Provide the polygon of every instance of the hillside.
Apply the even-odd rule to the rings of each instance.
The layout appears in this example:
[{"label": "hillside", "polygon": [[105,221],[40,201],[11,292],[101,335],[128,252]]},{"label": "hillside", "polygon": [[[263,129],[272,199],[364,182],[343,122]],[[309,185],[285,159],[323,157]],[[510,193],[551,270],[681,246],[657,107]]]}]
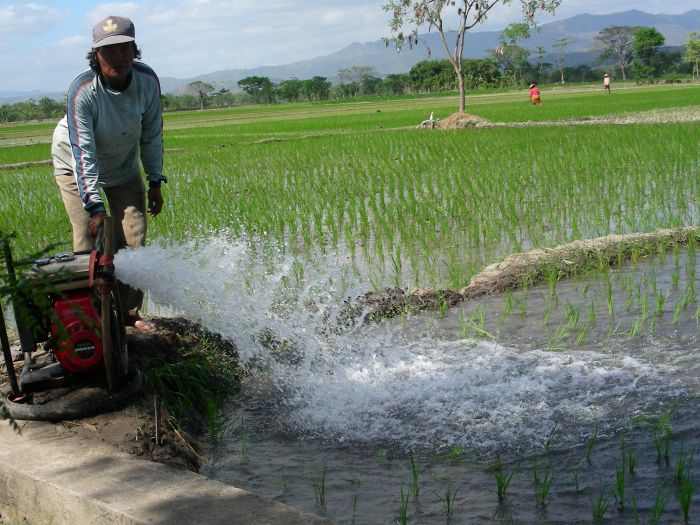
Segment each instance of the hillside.
[{"label": "hillside", "polygon": [[[238,90],[237,82],[243,78],[254,75],[268,77],[274,82],[295,77],[302,79],[318,75],[333,81],[337,80],[337,72],[343,68],[355,66],[373,66],[379,76],[395,73],[407,72],[415,63],[429,58],[444,59],[438,35],[429,33],[421,35],[419,45],[413,49],[405,49],[400,53],[380,40],[366,43],[353,43],[334,53],[290,64],[244,69],[221,70],[186,79],[161,78],[163,92],[180,92],[187,83],[197,80],[233,90]],[[582,14],[564,20],[542,24],[523,45],[533,50],[539,46],[549,50],[557,39],[566,38],[573,42],[566,48],[568,66],[592,63],[595,59],[595,53],[590,52],[591,45],[598,32],[607,26],[653,26],[666,37],[666,45],[675,46],[686,44],[689,32],[700,30],[700,10],[693,10],[680,15],[651,14],[636,10],[631,10],[607,15]],[[469,32],[465,39],[464,58],[484,58],[489,50],[497,46],[500,31]],[[554,62],[554,54],[544,55],[544,62]],[[450,43],[454,42],[455,32],[447,34]]]}]

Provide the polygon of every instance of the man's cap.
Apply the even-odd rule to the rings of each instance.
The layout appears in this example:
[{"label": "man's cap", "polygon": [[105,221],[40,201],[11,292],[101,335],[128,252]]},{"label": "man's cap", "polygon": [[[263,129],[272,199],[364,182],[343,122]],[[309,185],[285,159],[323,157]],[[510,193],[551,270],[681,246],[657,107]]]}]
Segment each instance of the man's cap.
[{"label": "man's cap", "polygon": [[603,76],[608,77],[609,75],[607,73]]},{"label": "man's cap", "polygon": [[536,85],[533,83],[532,83],[528,86],[531,88],[532,88]]},{"label": "man's cap", "polygon": [[128,18],[116,16],[109,16],[94,25],[92,32],[93,38],[93,49],[105,46],[135,41],[135,30],[133,22]]}]

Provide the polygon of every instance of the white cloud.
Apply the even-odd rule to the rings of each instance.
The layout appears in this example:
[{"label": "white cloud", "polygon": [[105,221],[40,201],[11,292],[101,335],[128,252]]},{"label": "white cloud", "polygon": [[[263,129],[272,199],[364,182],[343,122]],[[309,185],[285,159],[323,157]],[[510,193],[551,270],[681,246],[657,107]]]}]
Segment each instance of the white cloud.
[{"label": "white cloud", "polygon": [[17,4],[11,4],[0,8],[0,39],[33,36],[49,32],[61,21],[62,16],[61,12],[48,6],[30,3],[21,5]]}]

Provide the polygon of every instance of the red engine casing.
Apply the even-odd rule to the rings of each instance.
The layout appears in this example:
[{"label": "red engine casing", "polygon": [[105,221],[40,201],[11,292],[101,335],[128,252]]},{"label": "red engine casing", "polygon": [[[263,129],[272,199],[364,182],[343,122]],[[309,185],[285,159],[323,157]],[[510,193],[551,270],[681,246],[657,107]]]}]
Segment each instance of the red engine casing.
[{"label": "red engine casing", "polygon": [[99,335],[101,324],[101,320],[93,302],[91,290],[87,289],[66,293],[64,297],[56,299],[53,308],[58,320],[52,323],[51,332],[55,340],[54,354],[58,362],[67,370],[74,373],[89,372],[102,365],[103,355],[102,341]]}]

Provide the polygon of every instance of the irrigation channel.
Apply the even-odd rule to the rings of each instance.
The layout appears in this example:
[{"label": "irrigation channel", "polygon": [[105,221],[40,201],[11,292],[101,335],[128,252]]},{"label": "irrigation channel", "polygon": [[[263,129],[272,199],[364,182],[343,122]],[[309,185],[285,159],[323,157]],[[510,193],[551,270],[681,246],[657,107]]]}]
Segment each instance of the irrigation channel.
[{"label": "irrigation channel", "polygon": [[[682,493],[700,485],[697,453],[700,442],[700,350],[697,298],[684,304],[681,297],[697,287],[698,258],[687,249],[647,258],[592,275],[465,302],[444,312],[427,312],[377,323],[344,324],[336,317],[344,300],[367,291],[342,260],[329,256],[301,265],[282,252],[254,250],[255,242],[226,240],[224,236],[181,246],[154,245],[117,254],[116,263],[120,278],[147,290],[153,303],[202,322],[207,328],[233,340],[252,373],[241,394],[230,400],[226,413],[224,438],[212,448],[205,475],[348,524],[579,523],[638,523],[684,523]],[[689,523],[700,523],[700,500],[696,489],[689,507]],[[503,479],[513,474],[502,501],[497,496],[498,464]]]}]

